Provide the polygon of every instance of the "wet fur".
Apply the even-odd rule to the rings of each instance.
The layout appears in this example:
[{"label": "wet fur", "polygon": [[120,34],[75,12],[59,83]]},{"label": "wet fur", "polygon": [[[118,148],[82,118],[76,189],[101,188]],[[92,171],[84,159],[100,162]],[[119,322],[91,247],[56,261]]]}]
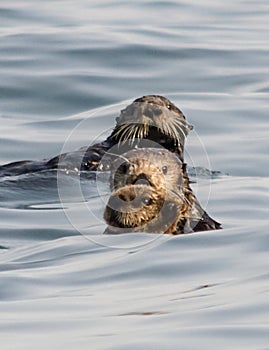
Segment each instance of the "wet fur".
[{"label": "wet fur", "polygon": [[[220,224],[208,216],[208,215],[202,208],[190,187],[186,164],[181,162],[175,155],[166,150],[150,149],[136,149],[130,151],[117,160],[112,163],[111,171],[110,184],[113,191],[106,207],[104,217],[110,228],[105,232],[110,233],[125,232],[124,227],[129,231],[140,231],[156,233],[167,233],[176,234],[187,233],[204,230],[211,230],[221,228]],[[151,192],[152,205],[142,205],[142,198],[143,196],[142,189],[147,196],[150,190]],[[115,211],[111,206],[112,202],[119,198],[123,199]],[[134,208],[133,200],[136,198],[142,207],[136,212]],[[141,223],[140,214],[143,218],[147,218],[146,222]],[[155,207],[158,199],[160,208]],[[125,199],[131,194],[132,200]]]},{"label": "wet fur", "polygon": [[[148,95],[139,98],[122,110],[120,114],[116,119],[117,123],[110,136],[105,140],[89,147],[85,147],[73,152],[58,155],[52,158],[39,161],[24,160],[7,164],[0,166],[0,176],[11,176],[55,169],[57,170],[72,171],[94,171],[98,170],[102,157],[107,153],[110,148],[116,145],[124,145],[129,149],[142,144],[144,139],[151,140],[172,152],[177,153],[178,157],[183,161],[183,154],[185,139],[192,126],[187,123],[184,115],[171,101],[164,97],[156,95]],[[106,171],[110,164],[106,164]]]}]

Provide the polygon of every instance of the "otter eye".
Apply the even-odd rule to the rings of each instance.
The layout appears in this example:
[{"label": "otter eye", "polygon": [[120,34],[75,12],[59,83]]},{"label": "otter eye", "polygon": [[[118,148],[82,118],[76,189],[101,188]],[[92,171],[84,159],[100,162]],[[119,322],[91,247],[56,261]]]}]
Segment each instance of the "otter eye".
[{"label": "otter eye", "polygon": [[151,198],[147,197],[143,197],[145,198],[142,198],[142,202],[146,205],[150,205],[152,202]]},{"label": "otter eye", "polygon": [[169,105],[165,106],[169,109],[171,109],[171,105]]},{"label": "otter eye", "polygon": [[165,176],[167,174],[168,170],[167,166],[163,166],[162,168],[162,172]]},{"label": "otter eye", "polygon": [[119,170],[121,173],[126,174],[128,170],[129,167],[128,166],[126,163],[124,163],[120,165]]}]

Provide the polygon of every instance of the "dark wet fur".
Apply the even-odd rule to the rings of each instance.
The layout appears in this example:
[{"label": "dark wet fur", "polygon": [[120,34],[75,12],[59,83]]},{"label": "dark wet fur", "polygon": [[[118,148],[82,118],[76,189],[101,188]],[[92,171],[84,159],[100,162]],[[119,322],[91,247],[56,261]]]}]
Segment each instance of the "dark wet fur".
[{"label": "dark wet fur", "polygon": [[[177,140],[170,136],[161,134],[159,128],[150,125],[146,139],[159,143],[160,147],[164,147],[172,152],[176,152],[181,160],[183,160],[184,141],[188,133],[192,128],[187,122],[183,114],[171,101],[164,97],[156,95],[148,95],[139,98],[125,108],[117,119],[117,124],[112,133],[106,140],[88,147],[84,147],[76,151],[58,155],[52,158],[39,161],[26,160],[14,162],[0,166],[0,177],[7,176],[12,176],[54,169],[72,170],[76,168],[80,171],[96,171],[104,154],[112,147],[118,143],[120,138],[117,134],[118,129],[124,122],[125,116],[132,118],[132,114],[133,110],[141,105],[145,114],[151,117],[155,114],[158,115],[162,108],[175,113],[180,121],[180,129],[182,133]],[[135,146],[143,147],[143,139],[138,139],[135,144],[126,142],[125,147],[130,149]],[[137,120],[133,119],[125,125],[131,124],[135,125]]]},{"label": "dark wet fur", "polygon": [[50,170],[58,170],[71,171],[77,169],[80,171],[96,171],[101,160],[103,156],[108,149],[106,142],[101,143],[88,147],[89,148],[84,147],[76,151],[59,155],[52,158],[48,160],[35,161],[27,160],[14,162],[0,166],[0,177],[7,176],[15,176],[24,174]]}]

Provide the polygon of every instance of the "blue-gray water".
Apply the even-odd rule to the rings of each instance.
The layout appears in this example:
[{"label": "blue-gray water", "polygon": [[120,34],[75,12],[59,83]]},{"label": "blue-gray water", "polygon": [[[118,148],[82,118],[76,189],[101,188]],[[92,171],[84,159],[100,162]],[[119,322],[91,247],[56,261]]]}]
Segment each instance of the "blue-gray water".
[{"label": "blue-gray water", "polygon": [[120,109],[133,99],[144,94],[164,94],[183,110],[189,122],[195,126],[187,140],[186,159],[190,166],[210,168],[224,174],[211,179],[199,175],[193,189],[209,213],[223,224],[223,230],[172,237],[144,234],[104,236],[103,209],[102,182],[84,181],[85,201],[73,194],[79,182],[75,176],[63,176],[62,193],[70,192],[63,208],[58,196],[55,174],[37,174],[0,180],[0,327],[1,349],[182,349],[218,348],[223,349],[269,349],[269,239],[268,225],[269,209],[269,6],[267,1],[198,1],[194,0],[157,1],[141,0],[130,3],[123,1],[67,1],[16,0],[0,2],[0,164],[22,159],[40,159],[58,154],[63,149],[76,149],[108,134]]}]

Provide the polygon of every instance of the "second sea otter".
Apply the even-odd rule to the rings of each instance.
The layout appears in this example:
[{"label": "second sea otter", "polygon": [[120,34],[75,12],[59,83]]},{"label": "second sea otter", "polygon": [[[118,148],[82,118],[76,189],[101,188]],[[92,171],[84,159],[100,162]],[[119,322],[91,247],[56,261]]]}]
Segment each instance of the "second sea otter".
[{"label": "second sea otter", "polygon": [[81,172],[96,171],[98,168],[103,157],[108,154],[110,149],[120,147],[118,152],[126,151],[137,146],[141,147],[145,140],[154,142],[154,147],[162,147],[176,153],[181,160],[183,160],[184,142],[192,126],[188,124],[184,115],[181,110],[174,105],[170,100],[162,96],[154,95],[148,95],[136,99],[124,109],[120,113],[116,120],[116,124],[111,134],[105,140],[91,146],[87,146],[75,151],[58,155],[50,159],[46,159],[38,161],[26,160],[11,163],[0,166],[0,177],[5,176],[15,176],[24,174],[50,170],[62,170],[70,172],[74,171]]},{"label": "second sea otter", "polygon": [[140,231],[155,233],[164,233],[177,234],[208,230],[220,229],[221,225],[209,216],[202,208],[190,187],[185,163],[182,163],[176,155],[164,149],[135,149],[128,152],[112,163],[111,172],[111,185],[112,193],[107,204],[104,215],[105,220],[109,226],[105,233],[137,232]]}]

